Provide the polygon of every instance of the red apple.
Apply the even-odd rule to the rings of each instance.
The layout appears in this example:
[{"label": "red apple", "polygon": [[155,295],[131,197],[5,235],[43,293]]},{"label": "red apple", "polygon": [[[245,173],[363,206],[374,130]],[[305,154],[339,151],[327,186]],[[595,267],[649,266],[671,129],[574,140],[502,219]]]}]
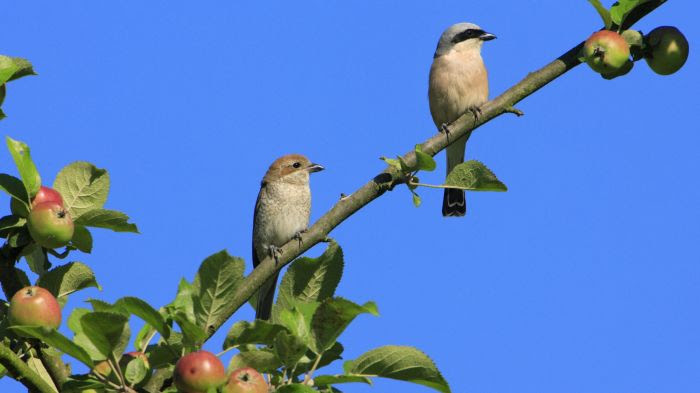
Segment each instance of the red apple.
[{"label": "red apple", "polygon": [[204,350],[200,350],[186,355],[179,359],[175,366],[174,374],[173,376],[175,385],[182,393],[206,393],[209,388],[216,388],[223,384],[226,380],[225,369],[220,359],[210,352]]},{"label": "red apple", "polygon": [[658,74],[663,75],[668,75],[676,72],[684,65],[687,59],[689,51],[689,45],[687,40],[683,34],[676,28],[671,26],[662,26],[654,29],[647,35],[647,42],[651,49],[648,53],[645,59],[652,70]]},{"label": "red apple", "polygon": [[63,200],[61,194],[57,191],[49,187],[41,186],[39,190],[32,200],[31,205],[33,207],[39,204],[47,202],[54,202],[58,204],[63,207],[64,205]]},{"label": "red apple", "polygon": [[35,286],[29,286],[18,291],[11,299],[9,309],[9,317],[11,325],[25,325],[46,327],[55,329],[59,327],[61,322],[61,310],[57,300],[49,291],[43,288]]},{"label": "red apple", "polygon": [[256,370],[252,368],[242,368],[236,370],[231,373],[226,384],[223,388],[222,393],[268,393],[269,389],[264,377]]},{"label": "red apple", "polygon": [[630,50],[629,45],[623,37],[615,32],[607,30],[602,30],[591,35],[584,44],[583,53],[585,59],[588,65],[595,71],[599,73],[610,74],[621,69],[627,62],[630,56]]},{"label": "red apple", "polygon": [[33,239],[40,245],[47,248],[56,248],[64,246],[71,240],[74,232],[74,225],[69,213],[60,205],[54,202],[44,202],[33,207],[28,218],[28,229]]}]

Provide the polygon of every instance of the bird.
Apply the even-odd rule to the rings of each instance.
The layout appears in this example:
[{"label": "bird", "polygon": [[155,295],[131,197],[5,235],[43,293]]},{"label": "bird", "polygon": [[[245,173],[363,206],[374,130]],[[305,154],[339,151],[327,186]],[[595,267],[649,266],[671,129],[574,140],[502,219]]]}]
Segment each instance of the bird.
[{"label": "bird", "polygon": [[[301,242],[301,234],[307,229],[310,217],[311,203],[311,195],[309,183],[310,173],[321,171],[325,168],[318,164],[313,163],[305,156],[298,154],[288,154],[275,160],[270,166],[262,180],[254,211],[252,242],[252,258],[254,269],[267,256],[272,256],[277,261],[281,246],[296,237]],[[276,284],[279,272],[262,285],[258,293],[256,312],[256,319],[270,319]]]},{"label": "bird", "polygon": [[[443,32],[439,40],[430,70],[428,95],[431,114],[434,122],[440,131],[448,132],[447,125],[454,121],[467,111],[472,111],[475,116],[479,116],[479,107],[488,100],[488,81],[487,72],[481,56],[481,49],[483,42],[495,39],[495,35],[484,31],[478,26],[472,23],[463,22],[452,25]],[[442,216],[463,216],[466,212],[465,194],[463,190],[446,188],[444,192],[442,211]],[[447,171],[448,175],[458,164],[463,163],[466,145],[470,132],[447,147]]]}]

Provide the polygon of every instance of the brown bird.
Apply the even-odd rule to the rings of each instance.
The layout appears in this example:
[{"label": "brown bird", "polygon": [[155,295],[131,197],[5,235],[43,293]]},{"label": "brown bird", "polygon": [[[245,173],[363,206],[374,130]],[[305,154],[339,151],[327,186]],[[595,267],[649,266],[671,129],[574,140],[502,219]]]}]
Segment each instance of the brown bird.
[{"label": "brown bird", "polygon": [[[488,100],[488,85],[487,72],[481,56],[482,42],[494,39],[495,35],[483,31],[479,26],[469,23],[459,23],[449,27],[441,35],[430,71],[428,92],[431,114],[436,126],[441,130],[470,109],[478,116],[478,108]],[[465,194],[463,190],[455,189],[445,189],[444,194],[442,212],[443,216],[463,216],[466,212]],[[451,172],[453,168],[464,161],[466,143],[471,133],[467,134],[447,147],[447,174]]]},{"label": "brown bird", "polygon": [[[257,267],[266,256],[272,256],[276,259],[282,245],[294,238],[301,238],[301,233],[307,229],[310,217],[311,201],[311,194],[309,184],[309,173],[320,171],[324,169],[321,165],[311,163],[305,156],[297,154],[290,154],[279,158],[272,163],[261,182],[261,186],[256,203],[254,214],[252,253],[253,266]],[[274,277],[268,280],[259,290],[256,311],[256,319],[262,319],[266,320],[270,318],[276,284],[279,272]]]}]

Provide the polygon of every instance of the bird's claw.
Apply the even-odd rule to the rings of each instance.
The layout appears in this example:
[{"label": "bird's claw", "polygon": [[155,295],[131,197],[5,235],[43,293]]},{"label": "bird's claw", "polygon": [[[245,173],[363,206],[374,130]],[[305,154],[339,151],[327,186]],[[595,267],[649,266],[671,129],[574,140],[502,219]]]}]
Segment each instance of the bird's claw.
[{"label": "bird's claw", "polygon": [[476,121],[477,121],[482,114],[480,107],[473,106],[475,107],[470,107],[469,110],[474,116]]},{"label": "bird's claw", "polygon": [[268,248],[269,256],[273,258],[274,258],[276,266],[278,263],[279,265],[279,258],[282,252],[282,248],[274,245],[269,245]]},{"label": "bird's claw", "polygon": [[447,142],[449,145],[449,138],[450,132],[449,127],[447,123],[442,123],[440,127],[440,132],[446,133],[445,134],[447,138]]},{"label": "bird's claw", "polygon": [[307,228],[296,233],[292,238],[298,240],[298,245],[300,248],[303,244],[303,239],[302,234],[306,233],[308,230]]}]

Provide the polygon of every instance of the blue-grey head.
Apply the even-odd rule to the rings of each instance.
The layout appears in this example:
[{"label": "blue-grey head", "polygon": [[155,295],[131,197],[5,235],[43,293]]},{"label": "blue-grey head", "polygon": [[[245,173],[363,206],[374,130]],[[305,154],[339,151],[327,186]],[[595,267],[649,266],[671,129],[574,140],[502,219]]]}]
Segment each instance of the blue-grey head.
[{"label": "blue-grey head", "polygon": [[452,25],[443,32],[441,36],[435,53],[435,57],[448,53],[450,50],[462,47],[466,49],[471,48],[479,49],[484,41],[495,39],[496,35],[483,31],[477,24],[463,22]]}]

